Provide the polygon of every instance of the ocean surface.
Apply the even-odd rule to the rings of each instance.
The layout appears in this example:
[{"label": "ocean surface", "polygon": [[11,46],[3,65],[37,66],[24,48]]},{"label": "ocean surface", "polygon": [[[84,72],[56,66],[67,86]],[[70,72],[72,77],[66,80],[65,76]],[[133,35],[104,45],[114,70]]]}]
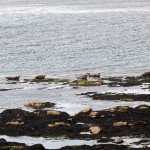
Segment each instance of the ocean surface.
[{"label": "ocean surface", "polygon": [[59,75],[72,76],[77,73],[92,72],[98,71],[105,75],[133,75],[142,73],[150,69],[150,0],[0,0],[0,76],[11,75],[33,75],[41,73],[59,76]]}]

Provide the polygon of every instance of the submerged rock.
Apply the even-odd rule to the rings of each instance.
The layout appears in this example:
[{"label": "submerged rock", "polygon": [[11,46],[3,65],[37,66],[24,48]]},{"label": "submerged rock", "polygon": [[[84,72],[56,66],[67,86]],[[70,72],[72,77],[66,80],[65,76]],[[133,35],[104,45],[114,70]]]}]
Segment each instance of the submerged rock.
[{"label": "submerged rock", "polygon": [[33,82],[38,82],[36,83],[41,82],[45,82],[54,83],[52,82],[57,83],[68,83],[69,81],[69,79],[63,78],[51,78],[37,79],[36,78],[28,81]]},{"label": "submerged rock", "polygon": [[73,86],[98,86],[102,85],[102,82],[101,81],[97,81],[85,80],[76,80],[72,82],[68,85]]}]

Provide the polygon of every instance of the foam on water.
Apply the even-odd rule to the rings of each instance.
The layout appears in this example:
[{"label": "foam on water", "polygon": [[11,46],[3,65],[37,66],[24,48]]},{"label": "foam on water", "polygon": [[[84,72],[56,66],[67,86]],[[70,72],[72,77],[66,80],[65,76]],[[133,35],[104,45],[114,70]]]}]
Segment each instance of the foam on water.
[{"label": "foam on water", "polygon": [[125,13],[130,12],[150,12],[150,7],[138,8],[133,7],[125,8],[109,8],[111,9],[105,8],[106,9],[99,7],[93,7],[73,6],[44,6],[40,7],[8,7],[0,8],[0,14],[10,14],[14,13],[21,14],[27,13],[26,14],[58,14],[79,14],[96,13],[114,13],[121,12]]}]

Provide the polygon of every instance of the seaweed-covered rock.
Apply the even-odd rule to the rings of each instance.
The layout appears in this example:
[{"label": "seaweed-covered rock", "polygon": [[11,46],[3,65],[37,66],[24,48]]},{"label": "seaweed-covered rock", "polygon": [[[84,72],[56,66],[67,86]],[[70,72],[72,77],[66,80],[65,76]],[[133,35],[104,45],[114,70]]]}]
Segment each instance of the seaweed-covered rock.
[{"label": "seaweed-covered rock", "polygon": [[71,85],[69,86],[98,86],[102,85],[102,82],[100,81],[84,80],[75,80],[69,84]]}]

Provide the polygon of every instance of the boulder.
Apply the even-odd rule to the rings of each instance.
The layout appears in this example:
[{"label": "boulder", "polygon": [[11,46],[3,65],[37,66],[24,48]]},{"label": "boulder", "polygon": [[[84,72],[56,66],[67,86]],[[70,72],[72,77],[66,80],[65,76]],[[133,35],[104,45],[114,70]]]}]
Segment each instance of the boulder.
[{"label": "boulder", "polygon": [[83,115],[90,114],[92,112],[92,108],[91,107],[87,107],[89,108],[86,108],[82,110],[76,114],[74,115]]},{"label": "boulder", "polygon": [[100,133],[102,129],[98,126],[91,126],[89,129],[89,131],[93,134],[99,134]]},{"label": "boulder", "polygon": [[91,112],[89,116],[92,118],[97,118],[98,116],[98,112]]},{"label": "boulder", "polygon": [[46,150],[42,144],[36,144],[31,146],[27,149],[32,150]]},{"label": "boulder", "polygon": [[60,115],[61,113],[61,112],[54,110],[47,110],[47,114],[50,115]]}]

